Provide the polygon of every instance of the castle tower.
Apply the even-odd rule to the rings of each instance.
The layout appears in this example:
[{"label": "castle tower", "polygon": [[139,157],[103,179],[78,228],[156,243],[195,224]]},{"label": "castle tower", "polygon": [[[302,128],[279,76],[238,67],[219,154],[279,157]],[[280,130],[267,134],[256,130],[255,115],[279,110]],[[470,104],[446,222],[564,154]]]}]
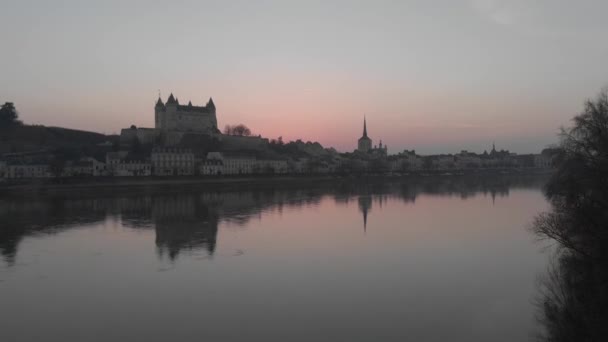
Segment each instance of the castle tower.
[{"label": "castle tower", "polygon": [[155,128],[160,129],[162,128],[164,119],[164,114],[166,109],[164,104],[159,96],[155,106]]}]

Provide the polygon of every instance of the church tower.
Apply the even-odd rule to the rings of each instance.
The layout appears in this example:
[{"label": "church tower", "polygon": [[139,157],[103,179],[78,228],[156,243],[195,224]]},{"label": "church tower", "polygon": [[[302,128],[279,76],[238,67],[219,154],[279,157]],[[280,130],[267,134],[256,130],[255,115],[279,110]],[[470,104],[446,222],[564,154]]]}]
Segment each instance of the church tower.
[{"label": "church tower", "polygon": [[358,146],[357,151],[366,153],[370,151],[372,147],[372,141],[367,135],[366,123],[366,119],[364,115],[364,117],[363,134],[361,138],[358,139]]}]

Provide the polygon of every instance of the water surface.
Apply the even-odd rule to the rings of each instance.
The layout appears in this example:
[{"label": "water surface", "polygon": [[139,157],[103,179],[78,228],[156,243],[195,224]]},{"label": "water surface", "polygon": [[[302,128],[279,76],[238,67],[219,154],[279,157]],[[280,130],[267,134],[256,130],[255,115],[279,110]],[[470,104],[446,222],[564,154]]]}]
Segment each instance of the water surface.
[{"label": "water surface", "polygon": [[538,330],[534,315],[537,276],[544,271],[548,259],[527,229],[535,214],[548,208],[540,189],[543,180],[532,178],[471,179],[444,178],[390,182],[354,182],[302,188],[293,186],[229,192],[181,191],[159,194],[155,192],[97,197],[89,195],[0,200],[0,329],[3,341],[105,341],[128,340],[157,341],[180,340],[237,341],[531,341]]}]

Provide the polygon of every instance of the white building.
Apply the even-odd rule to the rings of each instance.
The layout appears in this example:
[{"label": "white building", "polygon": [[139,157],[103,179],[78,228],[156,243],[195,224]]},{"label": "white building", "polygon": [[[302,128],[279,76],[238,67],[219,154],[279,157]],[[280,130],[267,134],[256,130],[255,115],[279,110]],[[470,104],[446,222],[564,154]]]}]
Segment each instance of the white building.
[{"label": "white building", "polygon": [[125,160],[115,165],[113,174],[116,176],[126,177],[135,176],[152,176],[152,165],[150,162],[139,160]]},{"label": "white building", "polygon": [[257,166],[257,162],[255,156],[241,155],[231,155],[227,156],[224,156],[223,160],[224,168],[224,174],[232,175],[239,174],[252,174]]},{"label": "white building", "polygon": [[549,156],[545,154],[536,154],[538,155],[534,155],[534,167],[541,168],[550,168],[553,166],[552,163],[552,158]]},{"label": "white building", "polygon": [[289,172],[289,169],[287,160],[277,159],[268,159],[264,160],[257,160],[255,170],[257,173],[268,174],[272,173],[277,174],[285,174]]},{"label": "white building", "polygon": [[174,148],[156,148],[152,150],[151,157],[153,170],[153,174],[162,176],[193,175],[194,173],[195,161],[193,152],[191,150]]},{"label": "white building", "polygon": [[46,164],[9,164],[6,168],[6,172],[5,177],[13,179],[20,178],[47,178],[52,176],[50,172],[49,166]]},{"label": "white building", "polygon": [[62,171],[61,175],[65,177],[93,176],[94,167],[93,162],[85,160],[81,160],[77,161],[71,161],[67,162]]},{"label": "white building", "polygon": [[224,170],[223,161],[219,159],[203,159],[199,164],[199,174],[202,175],[220,175],[224,173]]},{"label": "white building", "polygon": [[470,153],[464,149],[461,153],[455,156],[456,169],[469,169],[478,168],[482,166],[482,161],[480,157],[473,153]]}]

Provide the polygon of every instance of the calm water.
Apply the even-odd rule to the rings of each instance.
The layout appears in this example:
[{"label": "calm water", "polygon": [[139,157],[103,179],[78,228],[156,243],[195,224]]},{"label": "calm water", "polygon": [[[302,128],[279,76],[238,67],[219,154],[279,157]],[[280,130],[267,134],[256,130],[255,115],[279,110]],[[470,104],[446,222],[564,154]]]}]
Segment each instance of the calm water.
[{"label": "calm water", "polygon": [[141,194],[75,198],[0,199],[0,335],[2,341],[192,341],[531,341],[537,331],[534,302],[537,277],[544,271],[549,257],[526,229],[537,212],[548,209],[537,179],[470,180],[442,178],[405,183],[337,184],[315,187],[224,192],[179,191],[169,194]]}]

